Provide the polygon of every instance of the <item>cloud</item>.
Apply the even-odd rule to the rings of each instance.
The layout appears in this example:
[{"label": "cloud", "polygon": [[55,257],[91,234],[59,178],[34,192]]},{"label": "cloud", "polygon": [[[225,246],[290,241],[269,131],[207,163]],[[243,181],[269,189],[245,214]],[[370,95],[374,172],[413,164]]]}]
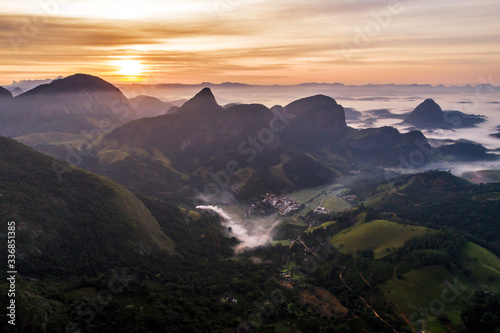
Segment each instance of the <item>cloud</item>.
[{"label": "cloud", "polygon": [[[457,1],[445,0],[399,1],[401,9],[391,16],[387,24],[381,24],[374,13],[386,12],[393,1],[385,0],[313,0],[305,2],[301,0],[201,0],[171,1],[149,0],[141,1],[53,0],[62,4],[53,15],[38,17],[45,12],[38,1],[19,0],[0,4],[0,69],[3,80],[43,77],[48,73],[67,74],[84,71],[107,78],[116,78],[109,61],[124,56],[140,58],[153,74],[165,81],[182,78],[192,82],[227,80],[241,81],[258,77],[248,83],[293,83],[315,81],[355,83],[476,83],[477,73],[498,74],[497,60],[500,55],[500,24],[497,18],[500,7],[499,1],[485,0],[480,2],[469,0]],[[359,31],[365,32],[376,24],[380,26],[362,44],[355,44]],[[351,58],[345,55],[352,51]]]}]

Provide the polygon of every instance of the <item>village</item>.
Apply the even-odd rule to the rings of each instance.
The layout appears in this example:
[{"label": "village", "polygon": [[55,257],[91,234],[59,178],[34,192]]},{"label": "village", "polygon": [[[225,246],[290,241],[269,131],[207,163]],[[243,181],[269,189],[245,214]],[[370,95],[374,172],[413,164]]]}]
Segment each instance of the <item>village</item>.
[{"label": "village", "polygon": [[249,214],[253,214],[264,215],[271,214],[277,210],[280,216],[288,216],[296,212],[301,209],[301,205],[296,202],[288,197],[275,195],[276,194],[266,193],[253,202],[249,209]]}]

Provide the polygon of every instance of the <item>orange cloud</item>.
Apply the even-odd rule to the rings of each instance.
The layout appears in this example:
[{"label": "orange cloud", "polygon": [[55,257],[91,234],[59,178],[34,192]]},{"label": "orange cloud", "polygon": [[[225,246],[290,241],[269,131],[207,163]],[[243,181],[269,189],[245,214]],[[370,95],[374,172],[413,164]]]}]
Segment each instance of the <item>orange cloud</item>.
[{"label": "orange cloud", "polygon": [[0,62],[1,84],[8,84],[11,80],[52,77],[80,72],[98,75],[113,81],[121,80],[111,61],[125,57],[137,59],[147,68],[145,81],[164,82],[240,81],[250,83],[298,83],[308,81],[340,82],[356,84],[370,83],[435,83],[452,84],[475,83],[479,74],[500,75],[498,63],[500,52],[500,21],[497,16],[500,11],[499,1],[486,0],[480,3],[469,0],[457,2],[424,0],[417,2],[401,1],[399,10],[388,16],[390,2],[386,0],[326,2],[322,0],[304,2],[296,0],[282,1],[254,0],[232,1],[218,9],[211,1],[188,0],[178,5],[163,1],[146,0],[139,6],[134,2],[112,0],[104,3],[93,0],[84,1],[74,0],[54,15],[41,17],[32,16],[41,10],[23,5],[24,1],[0,5],[7,8],[0,17]]}]

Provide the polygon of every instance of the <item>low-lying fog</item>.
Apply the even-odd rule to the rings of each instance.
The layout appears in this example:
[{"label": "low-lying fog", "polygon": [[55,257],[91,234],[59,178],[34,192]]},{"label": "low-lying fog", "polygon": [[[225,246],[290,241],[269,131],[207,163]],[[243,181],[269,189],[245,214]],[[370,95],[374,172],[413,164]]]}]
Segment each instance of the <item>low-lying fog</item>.
[{"label": "low-lying fog", "polygon": [[217,206],[207,205],[202,205],[195,207],[198,209],[216,212],[221,218],[221,222],[223,226],[228,228],[228,237],[236,237],[240,242],[235,249],[236,253],[239,253],[245,250],[257,247],[262,246],[272,241],[272,236],[277,227],[282,221],[277,215],[262,217],[255,217],[243,218],[224,209]]},{"label": "low-lying fog", "polygon": [[[486,121],[473,128],[446,130],[423,130],[424,134],[429,138],[432,145],[440,145],[440,140],[449,139],[455,140],[464,139],[479,143],[492,150],[500,148],[500,139],[489,135],[499,132],[500,118],[500,93],[498,89],[485,94],[483,89],[482,94],[477,94],[473,87],[462,87],[460,93],[449,88],[429,87],[420,86],[414,92],[410,86],[391,90],[391,87],[371,87],[356,88],[331,85],[306,85],[302,87],[234,87],[229,89],[219,86],[211,87],[220,105],[234,102],[263,104],[269,107],[276,105],[284,105],[301,98],[318,94],[323,94],[335,98],[338,103],[352,111],[347,118],[348,125],[359,129],[372,127],[393,126],[403,132],[411,130],[409,126],[401,124],[405,114],[409,113],[427,98],[433,98],[444,111],[455,110],[470,114],[486,116]],[[207,205],[196,208],[216,212],[222,219],[221,223],[228,228],[228,235],[236,237],[241,243],[236,247],[236,252],[264,245],[272,240],[272,236],[281,220],[278,216],[247,218],[231,213],[220,207]],[[418,169],[394,170],[398,173],[414,173],[429,170],[448,170],[459,177],[467,172],[489,169],[500,170],[500,161],[489,162],[451,163],[430,164]],[[168,95],[164,91],[156,90],[156,96],[166,101],[175,99],[190,98],[199,90],[199,86],[180,87],[174,95]],[[357,184],[363,177],[345,178],[346,186]]]},{"label": "low-lying fog", "polygon": [[[496,149],[500,147],[500,139],[490,136],[490,134],[497,133],[497,128],[500,124],[500,104],[495,103],[500,101],[500,94],[497,93],[490,96],[489,98],[479,102],[474,102],[474,96],[462,95],[450,95],[424,96],[421,98],[412,98],[396,97],[382,100],[378,99],[374,100],[344,100],[338,97],[338,102],[345,107],[349,107],[368,115],[370,110],[385,109],[389,110],[392,114],[402,114],[412,112],[417,105],[427,98],[432,98],[444,111],[456,110],[468,114],[481,115],[486,116],[486,121],[472,128],[465,128],[449,130],[438,129],[430,131],[428,130],[422,130],[428,139],[450,139],[454,140],[465,139],[479,143],[490,149]],[[392,126],[403,132],[407,132],[409,129],[407,125],[401,125],[402,119],[382,118],[378,118],[372,124],[367,124],[361,119],[358,121],[351,121],[347,120],[348,125],[355,128],[362,128],[388,126]]]},{"label": "low-lying fog", "polygon": [[[393,126],[404,132],[409,130],[408,126],[400,125],[403,119],[374,117],[369,111],[385,109],[394,114],[399,115],[411,112],[415,107],[428,98],[432,98],[440,105],[443,110],[456,110],[468,114],[483,115],[487,117],[487,121],[474,128],[451,130],[423,131],[428,138],[443,139],[465,139],[480,143],[490,149],[496,149],[500,147],[500,140],[489,135],[497,132],[496,127],[500,125],[500,88],[496,88],[490,85],[474,87],[470,86],[458,87],[431,86],[421,85],[379,85],[347,86],[339,84],[307,84],[291,86],[257,86],[233,84],[212,84],[208,83],[199,85],[119,85],[120,89],[129,97],[140,95],[148,95],[157,97],[165,101],[172,101],[189,99],[206,86],[211,88],[219,104],[224,105],[231,103],[258,103],[271,107],[275,105],[286,105],[298,99],[319,94],[323,94],[332,97],[345,108],[350,108],[361,112],[362,116],[359,122],[348,118],[348,125],[355,128],[362,128],[386,126]],[[489,78],[478,78],[478,84],[485,83]]]},{"label": "low-lying fog", "polygon": [[477,162],[453,162],[431,163],[417,169],[398,169],[397,172],[402,173],[410,173],[423,172],[428,170],[432,170],[449,171],[456,176],[461,176],[465,173],[470,172],[474,172],[484,170],[500,170],[500,161],[481,161]]}]

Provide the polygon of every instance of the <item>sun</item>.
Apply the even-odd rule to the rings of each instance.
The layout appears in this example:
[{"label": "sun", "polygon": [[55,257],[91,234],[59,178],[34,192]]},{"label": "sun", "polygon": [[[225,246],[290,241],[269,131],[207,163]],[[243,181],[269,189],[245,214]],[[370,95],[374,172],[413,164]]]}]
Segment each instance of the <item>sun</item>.
[{"label": "sun", "polygon": [[113,62],[114,63],[112,64],[118,68],[117,74],[118,73],[129,78],[136,78],[140,77],[143,73],[144,71],[144,67],[140,60],[133,59],[125,59],[121,60],[117,60]]}]

